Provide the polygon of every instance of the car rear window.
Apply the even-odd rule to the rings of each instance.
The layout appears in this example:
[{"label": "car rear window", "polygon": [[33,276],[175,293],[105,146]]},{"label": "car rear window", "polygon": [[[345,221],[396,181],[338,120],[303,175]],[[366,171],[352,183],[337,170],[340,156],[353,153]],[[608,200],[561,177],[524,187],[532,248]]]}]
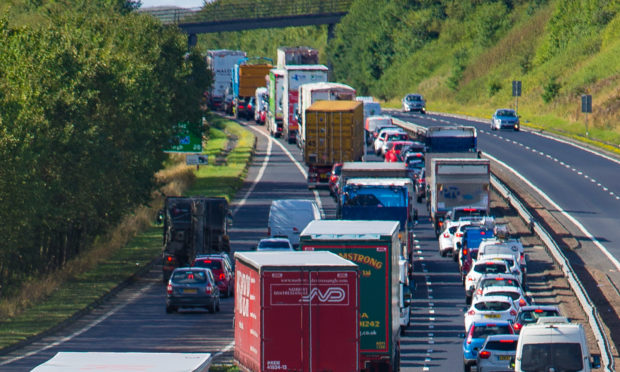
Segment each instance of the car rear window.
[{"label": "car rear window", "polygon": [[205,271],[181,271],[179,272],[174,272],[172,276],[172,282],[178,284],[194,284],[205,283],[207,279]]},{"label": "car rear window", "polygon": [[521,370],[526,372],[543,371],[547,371],[551,370],[568,372],[575,371],[579,371],[583,369],[581,349],[579,343],[553,343],[551,344],[527,344],[523,345],[521,363]]},{"label": "car rear window", "polygon": [[275,241],[277,242],[265,242],[259,243],[258,249],[290,249],[289,243],[285,242]]},{"label": "car rear window", "polygon": [[481,283],[481,288],[483,289],[488,287],[501,286],[507,286],[518,287],[519,285],[517,281],[516,280],[508,279],[498,279],[493,278],[489,279],[483,279]]},{"label": "car rear window", "polygon": [[506,340],[498,340],[488,341],[485,347],[483,348],[489,350],[504,351],[516,351],[517,344],[518,340],[508,339]]},{"label": "car rear window", "polygon": [[505,324],[500,325],[494,324],[489,324],[485,325],[474,325],[473,338],[485,338],[490,335],[503,334],[513,334],[512,330],[509,325]]},{"label": "car rear window", "polygon": [[538,319],[542,317],[559,316],[560,316],[559,312],[555,310],[547,310],[538,309],[534,310],[531,310],[523,311],[519,317],[522,320],[528,322],[537,322]]},{"label": "car rear window", "polygon": [[222,269],[222,262],[218,260],[206,259],[202,259],[200,260],[196,260],[194,266],[199,267],[203,267],[213,269]]},{"label": "car rear window", "polygon": [[504,291],[493,291],[491,292],[487,292],[487,295],[493,295],[493,296],[497,295],[502,296],[507,296],[511,298],[512,300],[516,300],[520,298],[520,294],[518,292]]},{"label": "car rear window", "polygon": [[485,301],[477,303],[473,306],[478,310],[481,311],[505,311],[511,308],[512,305],[510,303],[501,301]]},{"label": "car rear window", "polygon": [[474,270],[475,272],[483,274],[504,273],[507,271],[506,264],[504,263],[483,263],[475,265]]}]

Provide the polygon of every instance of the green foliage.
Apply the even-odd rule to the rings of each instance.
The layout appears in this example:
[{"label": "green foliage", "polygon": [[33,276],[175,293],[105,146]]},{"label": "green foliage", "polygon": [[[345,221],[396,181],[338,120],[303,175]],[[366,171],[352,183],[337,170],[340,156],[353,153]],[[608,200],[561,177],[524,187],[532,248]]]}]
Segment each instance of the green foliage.
[{"label": "green foliage", "polygon": [[454,61],[452,64],[452,72],[447,82],[448,87],[453,90],[457,90],[465,69],[467,65],[468,53],[466,49],[459,49],[453,54]]},{"label": "green foliage", "polygon": [[148,201],[156,185],[153,176],[164,160],[162,149],[170,136],[171,124],[177,120],[200,120],[199,98],[209,82],[203,59],[194,53],[185,59],[185,37],[173,28],[162,27],[150,17],[134,13],[124,14],[115,6],[82,2],[66,7],[60,3],[45,3],[42,8],[29,8],[45,20],[34,26],[11,27],[4,21],[0,25],[0,130],[0,199],[12,207],[0,211],[0,219],[11,222],[0,225],[0,233],[4,238],[0,246],[0,279],[2,295],[22,278],[58,268],[85,248],[89,242],[115,224],[132,208]]},{"label": "green foliage", "polygon": [[489,83],[488,92],[489,97],[492,97],[500,91],[502,87],[500,82],[496,80],[494,80]]},{"label": "green foliage", "polygon": [[555,77],[551,77],[548,81],[543,87],[544,91],[541,96],[543,100],[545,103],[549,103],[555,99],[558,95],[561,87],[561,84],[557,82],[557,78]]}]

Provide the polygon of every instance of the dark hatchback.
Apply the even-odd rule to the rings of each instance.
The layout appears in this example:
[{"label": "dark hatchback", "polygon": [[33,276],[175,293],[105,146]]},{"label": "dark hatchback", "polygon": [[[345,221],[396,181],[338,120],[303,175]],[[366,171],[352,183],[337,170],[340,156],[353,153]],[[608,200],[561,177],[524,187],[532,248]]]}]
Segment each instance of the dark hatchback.
[{"label": "dark hatchback", "polygon": [[193,308],[204,307],[212,313],[220,310],[220,292],[210,269],[197,267],[176,268],[171,275],[167,286],[166,305],[166,313],[172,313],[176,311],[180,308]]}]

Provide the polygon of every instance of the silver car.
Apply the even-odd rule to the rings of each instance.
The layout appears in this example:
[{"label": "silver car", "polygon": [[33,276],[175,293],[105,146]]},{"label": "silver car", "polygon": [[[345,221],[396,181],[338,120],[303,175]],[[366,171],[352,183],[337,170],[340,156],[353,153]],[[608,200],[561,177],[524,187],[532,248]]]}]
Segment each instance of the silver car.
[{"label": "silver car", "polygon": [[220,292],[210,268],[196,267],[176,268],[171,275],[166,290],[166,312],[171,313],[176,311],[180,308],[193,308],[202,307],[208,309],[212,314],[220,310]]},{"label": "silver car", "polygon": [[510,359],[515,357],[518,340],[518,335],[507,335],[489,335],[486,340],[481,349],[478,351],[476,364],[478,372],[486,371],[487,372],[492,371],[496,372],[509,371],[513,371],[515,370],[510,368]]},{"label": "silver car", "polygon": [[422,95],[418,94],[407,94],[402,100],[402,108],[403,112],[407,112],[416,111],[422,114],[426,114],[425,101]]}]

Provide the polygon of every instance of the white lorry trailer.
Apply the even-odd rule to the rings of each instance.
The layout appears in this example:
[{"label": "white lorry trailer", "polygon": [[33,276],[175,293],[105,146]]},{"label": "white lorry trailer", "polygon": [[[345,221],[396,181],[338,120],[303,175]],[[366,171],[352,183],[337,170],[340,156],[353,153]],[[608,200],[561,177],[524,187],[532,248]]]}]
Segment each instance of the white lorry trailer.
[{"label": "white lorry trailer", "polygon": [[296,111],[296,116],[299,126],[297,133],[297,144],[299,148],[304,148],[305,142],[305,110],[311,106],[315,102],[319,100],[325,100],[329,101],[338,100],[354,100],[356,92],[355,89],[346,84],[327,82],[320,82],[318,83],[311,83],[300,85],[298,94],[299,100]]},{"label": "white lorry trailer", "polygon": [[208,104],[212,109],[219,110],[223,109],[224,98],[228,94],[232,94],[232,83],[233,67],[242,59],[246,57],[246,53],[239,50],[208,50],[206,58],[207,65],[213,77],[213,83],[208,95]]}]

